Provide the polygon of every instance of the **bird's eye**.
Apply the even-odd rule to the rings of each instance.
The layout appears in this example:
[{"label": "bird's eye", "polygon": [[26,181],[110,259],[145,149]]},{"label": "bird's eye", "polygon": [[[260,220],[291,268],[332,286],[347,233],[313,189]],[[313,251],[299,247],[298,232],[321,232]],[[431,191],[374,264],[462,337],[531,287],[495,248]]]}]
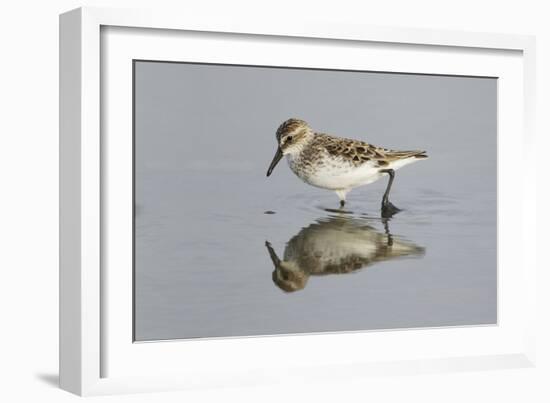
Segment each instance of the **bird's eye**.
[{"label": "bird's eye", "polygon": [[293,137],[291,136],[287,136],[285,143],[289,143],[291,142]]}]

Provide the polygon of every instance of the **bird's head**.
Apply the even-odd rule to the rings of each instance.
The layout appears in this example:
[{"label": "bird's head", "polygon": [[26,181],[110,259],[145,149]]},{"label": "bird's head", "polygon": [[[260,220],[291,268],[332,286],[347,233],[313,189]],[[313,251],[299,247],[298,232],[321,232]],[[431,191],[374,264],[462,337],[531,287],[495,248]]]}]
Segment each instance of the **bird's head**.
[{"label": "bird's head", "polygon": [[289,262],[281,260],[277,255],[271,244],[266,240],[265,245],[275,268],[272,274],[272,278],[275,284],[282,290],[286,292],[291,292],[303,289],[305,286],[309,277],[309,274],[302,270],[295,262],[289,261]]},{"label": "bird's head", "polygon": [[277,145],[277,151],[267,171],[267,176],[270,176],[273,170],[282,157],[286,155],[300,153],[304,146],[313,138],[314,134],[307,122],[299,119],[291,118],[282,123],[278,128],[276,133]]},{"label": "bird's head", "polygon": [[298,267],[294,262],[289,262],[281,261],[279,265],[275,269],[272,274],[273,282],[282,290],[286,292],[292,292],[304,289],[307,283],[309,275]]}]

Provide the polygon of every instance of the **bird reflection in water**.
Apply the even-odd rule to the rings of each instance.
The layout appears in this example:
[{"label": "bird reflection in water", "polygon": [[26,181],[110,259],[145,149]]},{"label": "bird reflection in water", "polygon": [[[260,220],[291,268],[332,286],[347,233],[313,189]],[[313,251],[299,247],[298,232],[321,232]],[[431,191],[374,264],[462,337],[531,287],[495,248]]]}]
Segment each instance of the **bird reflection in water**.
[{"label": "bird reflection in water", "polygon": [[282,261],[277,255],[271,244],[266,241],[266,246],[275,268],[272,275],[274,283],[281,289],[287,292],[299,291],[305,287],[310,276],[315,275],[342,274],[350,273],[383,261],[410,256],[424,256],[425,249],[410,242],[395,238],[390,232],[388,220],[383,220],[384,233],[371,226],[365,224],[365,220],[355,218],[338,216],[321,219],[304,228],[287,242]]}]

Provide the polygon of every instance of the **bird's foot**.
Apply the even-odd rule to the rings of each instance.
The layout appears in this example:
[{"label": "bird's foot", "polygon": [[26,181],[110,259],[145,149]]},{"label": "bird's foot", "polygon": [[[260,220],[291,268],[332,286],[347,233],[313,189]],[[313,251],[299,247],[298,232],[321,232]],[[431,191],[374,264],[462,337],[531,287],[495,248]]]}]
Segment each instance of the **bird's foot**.
[{"label": "bird's foot", "polygon": [[390,218],[397,213],[401,211],[402,210],[398,208],[389,201],[386,201],[382,203],[381,210],[381,214],[382,218]]},{"label": "bird's foot", "polygon": [[344,201],[346,200],[340,200],[340,208],[344,208],[346,202]]}]

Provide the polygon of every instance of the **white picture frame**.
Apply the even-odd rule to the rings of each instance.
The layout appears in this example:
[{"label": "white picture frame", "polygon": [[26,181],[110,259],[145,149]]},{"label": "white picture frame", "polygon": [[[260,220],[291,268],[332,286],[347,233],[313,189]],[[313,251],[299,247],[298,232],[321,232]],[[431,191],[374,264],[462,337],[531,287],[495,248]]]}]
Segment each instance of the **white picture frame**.
[{"label": "white picture frame", "polygon": [[[534,155],[535,42],[532,36],[358,26],[306,21],[298,26],[282,21],[236,19],[221,21],[147,10],[80,8],[60,16],[60,386],[78,395],[88,395],[296,381],[351,376],[485,369],[534,366],[535,290],[536,286],[535,233],[535,186],[534,177],[513,167]],[[134,343],[131,336],[131,271],[127,271],[130,242],[128,238],[130,179],[132,156],[128,135],[109,136],[109,132],[128,133],[131,91],[128,67],[132,59],[184,60],[269,65],[284,52],[297,58],[295,62],[279,61],[291,67],[317,66],[422,73],[499,76],[499,95],[499,325],[467,327],[239,338],[150,343]],[[312,50],[299,58],[291,49],[295,42],[302,48],[315,43],[341,56],[330,61]],[[112,104],[122,113],[108,114]],[[282,355],[282,351],[295,351],[301,354]],[[269,40],[270,52],[261,51]],[[361,55],[371,55],[367,63]]]}]

